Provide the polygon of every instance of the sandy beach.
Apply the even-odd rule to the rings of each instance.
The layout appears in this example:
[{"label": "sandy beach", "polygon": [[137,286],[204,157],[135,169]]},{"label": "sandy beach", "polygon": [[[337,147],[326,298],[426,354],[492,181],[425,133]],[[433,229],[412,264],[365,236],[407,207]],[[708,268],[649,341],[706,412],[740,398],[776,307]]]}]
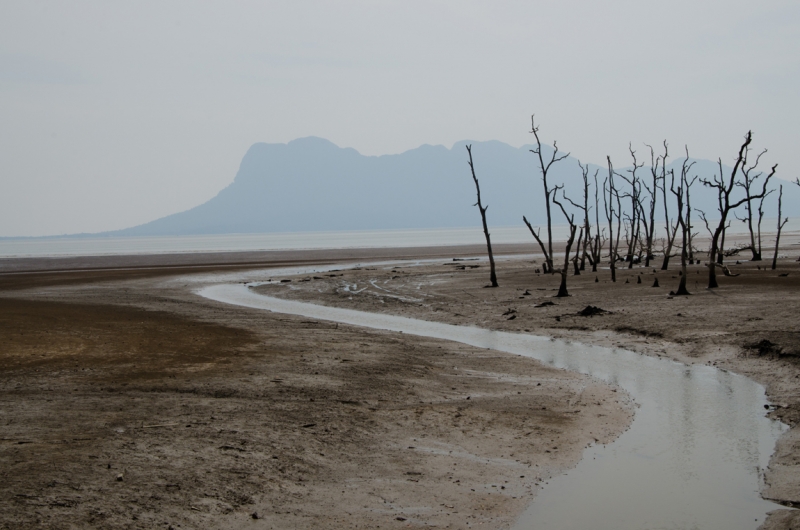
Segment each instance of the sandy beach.
[{"label": "sandy beach", "polygon": [[[483,254],[478,247],[13,260],[0,262],[0,337],[3,359],[0,377],[0,527],[237,528],[474,528],[504,528],[512,524],[550,477],[577,464],[586,445],[611,442],[630,425],[636,405],[617,388],[525,358],[444,341],[371,330],[221,304],[197,296],[194,292],[223,272],[231,277],[253,270],[273,282],[256,290],[275,296],[361,310],[609,345],[684,362],[710,364],[751,377],[765,386],[773,406],[770,414],[793,427],[781,439],[766,475],[763,496],[789,506],[800,505],[800,443],[795,427],[800,418],[800,372],[797,316],[800,305],[800,270],[791,252],[774,272],[747,261],[730,267],[737,276],[721,278],[719,290],[704,290],[703,265],[689,267],[689,297],[668,296],[677,286],[677,270],[621,269],[614,284],[606,271],[569,276],[570,297],[554,299],[559,277],[538,274],[523,245],[498,249],[498,289],[486,289],[488,268],[485,262],[459,259]],[[275,275],[272,270],[293,266],[322,267],[337,262],[354,266],[326,274]],[[800,523],[793,510],[774,512],[763,528],[792,528]],[[593,317],[578,314],[589,304],[605,311]],[[376,261],[402,261],[392,266],[367,266]]]}]

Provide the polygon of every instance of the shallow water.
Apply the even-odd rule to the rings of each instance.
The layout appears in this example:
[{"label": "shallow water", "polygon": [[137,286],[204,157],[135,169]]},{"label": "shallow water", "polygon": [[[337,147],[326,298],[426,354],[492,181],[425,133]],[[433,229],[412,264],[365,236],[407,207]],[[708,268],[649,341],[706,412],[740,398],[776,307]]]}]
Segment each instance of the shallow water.
[{"label": "shallow water", "polygon": [[[0,238],[0,258],[10,257],[79,256],[104,255],[258,251],[277,250],[412,247],[418,247],[484,244],[485,240],[481,227],[423,229],[272,233],[129,237],[54,237],[32,238]],[[493,243],[534,243],[527,228],[523,226],[492,227]],[[554,235],[565,239],[569,235],[566,227],[554,226]]]},{"label": "shallow water", "polygon": [[708,366],[691,366],[621,350],[589,346],[522,334],[487,330],[283,300],[260,295],[241,284],[219,284],[200,289],[201,296],[226,303],[373,328],[456,341],[462,343],[531,357],[549,365],[579,372],[623,387],[634,399],[638,406],[632,426],[610,445],[588,447],[577,467],[548,481],[513,529],[751,529],[760,526],[767,512],[782,506],[763,500],[759,494],[763,474],[776,441],[786,427],[765,417],[765,388],[748,378]]}]

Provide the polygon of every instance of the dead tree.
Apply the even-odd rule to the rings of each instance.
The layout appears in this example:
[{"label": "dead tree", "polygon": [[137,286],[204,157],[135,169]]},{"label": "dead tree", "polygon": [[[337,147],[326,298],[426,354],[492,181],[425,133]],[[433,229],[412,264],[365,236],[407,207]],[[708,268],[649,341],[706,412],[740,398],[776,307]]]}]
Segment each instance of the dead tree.
[{"label": "dead tree", "polygon": [[[688,251],[688,258],[691,263],[694,259],[693,248],[693,236],[697,234],[692,234],[692,230],[693,226],[691,222],[691,215],[692,211],[690,197],[691,187],[698,178],[698,176],[694,176],[691,181],[687,181],[685,187],[686,209],[685,223],[687,231]],[[688,147],[686,152],[688,160]]]},{"label": "dead tree", "polygon": [[641,187],[640,180],[637,176],[637,170],[644,166],[644,162],[638,163],[635,152],[629,143],[629,149],[633,162],[633,168],[627,171],[631,174],[630,179],[623,175],[619,175],[632,187],[630,193],[623,194],[625,198],[630,198],[631,202],[631,213],[629,217],[630,229],[630,237],[625,236],[628,244],[627,254],[625,259],[628,263],[628,269],[632,268],[634,259],[635,249],[639,239],[640,223],[640,203]]},{"label": "dead tree", "polygon": [[[722,229],[720,244],[720,252],[718,253],[717,264],[721,266],[724,266],[725,248],[725,241],[727,229],[730,228],[731,222],[728,222]],[[722,210],[724,203],[724,194],[722,189],[718,189],[718,211]],[[721,159],[719,159],[718,162],[720,179],[724,181],[724,171]],[[713,239],[713,231],[711,231],[711,236]]]},{"label": "dead tree", "polygon": [[[576,259],[580,258],[580,266],[577,266],[576,260],[576,275],[580,274],[579,270],[585,270],[585,263],[587,258],[590,260],[588,247],[591,236],[591,227],[589,219],[589,184],[588,175],[589,169],[588,164],[585,168],[579,161],[578,163],[581,169],[583,181],[583,204],[576,203],[564,195],[564,199],[571,203],[574,207],[583,211],[583,224],[580,228],[580,232],[576,249]],[[583,245],[580,244],[583,238]]]},{"label": "dead tree", "polygon": [[599,169],[594,173],[595,205],[596,231],[594,239],[591,243],[590,250],[590,262],[592,266],[592,272],[597,272],[597,267],[601,258],[601,250],[604,244],[603,238],[603,232],[600,227],[599,214],[599,192],[600,190],[597,178]]},{"label": "dead tree", "polygon": [[[651,166],[650,171],[652,179],[652,187],[648,186],[643,180],[642,185],[647,191],[650,197],[649,210],[649,215],[645,215],[643,210],[642,217],[644,221],[645,233],[645,266],[650,267],[650,260],[654,258],[653,251],[653,245],[655,233],[655,215],[657,203],[657,196],[659,177],[658,171],[659,163],[665,164],[666,154],[666,142],[664,142],[665,148],[665,154],[663,158],[660,155],[656,156],[652,146],[647,145],[651,153]],[[644,211],[644,204],[642,208]]]},{"label": "dead tree", "polygon": [[690,239],[691,229],[687,221],[688,217],[688,207],[685,211],[683,206],[688,205],[688,192],[689,188],[696,178],[690,181],[688,175],[691,168],[695,162],[689,163],[688,147],[685,160],[683,161],[680,180],[677,189],[675,188],[674,173],[672,173],[671,191],[676,198],[677,206],[678,223],[681,228],[682,239],[681,256],[681,273],[678,288],[674,295],[689,295],[686,285],[687,279],[687,264],[689,257],[689,252],[688,248]]},{"label": "dead tree", "polygon": [[[742,168],[743,162],[746,158],[746,152],[752,140],[752,132],[748,131],[744,142],[740,148],[737,159],[729,177],[726,179],[723,174],[721,160],[719,161],[720,175],[715,176],[713,180],[703,179],[703,184],[709,187],[717,189],[718,193],[720,218],[717,226],[713,233],[709,258],[709,271],[708,288],[717,288],[718,284],[716,276],[716,262],[717,254],[720,250],[719,244],[720,238],[726,225],[729,214],[741,205],[754,199],[760,199],[766,192],[745,197],[737,201],[732,201],[731,194],[737,182],[737,175]],[[777,163],[770,170],[769,179],[773,176],[777,168]]]},{"label": "dead tree", "polygon": [[[607,157],[608,169],[608,176],[603,185],[605,215],[609,225],[609,259],[612,281],[616,283],[616,263],[618,254],[621,220],[621,210],[619,193],[615,185],[614,179],[615,173],[610,157]],[[615,241],[614,234],[614,221],[615,217],[617,221],[617,236]]]},{"label": "dead tree", "polygon": [[[583,181],[583,205],[576,204],[570,200],[573,205],[583,211],[584,215],[583,233],[584,237],[583,242],[583,247],[579,243],[578,247],[581,251],[581,259],[580,270],[585,270],[585,263],[588,257],[591,263],[592,259],[589,255],[589,249],[591,238],[591,227],[589,219],[589,184],[588,175],[589,169],[588,165],[584,167],[579,161],[578,163],[581,169]],[[598,168],[595,172],[595,183],[598,171]],[[565,199],[569,200],[566,196]]]},{"label": "dead tree", "polygon": [[[553,141],[553,152],[549,161],[545,162],[544,156],[542,153],[542,145],[538,133],[538,128],[535,124],[534,120],[534,116],[531,116],[532,126],[531,132],[536,140],[537,148],[529,150],[538,156],[539,163],[545,195],[545,201],[547,220],[547,234],[548,238],[547,251],[544,252],[545,256],[546,272],[554,273],[553,264],[553,246],[552,227],[551,204],[551,198],[554,194],[554,190],[551,190],[548,186],[547,175],[552,165],[567,158],[570,154],[568,153],[558,157],[557,141]],[[535,234],[537,241],[539,240],[538,234]],[[532,227],[530,232],[534,233]],[[531,225],[525,220],[526,224]]]},{"label": "dead tree", "polygon": [[[574,271],[573,275],[581,275],[579,261],[581,257],[581,244],[584,231],[584,227],[579,227],[579,234],[576,246],[576,251],[574,256],[572,260]],[[584,247],[584,253],[585,251],[585,245]]]},{"label": "dead tree", "polygon": [[758,154],[754,164],[748,167],[747,160],[750,149],[745,150],[744,158],[742,162],[742,181],[736,183],[736,185],[744,189],[746,198],[745,208],[747,213],[746,220],[750,236],[751,261],[762,261],[761,248],[761,236],[760,229],[763,212],[761,208],[764,199],[771,191],[767,192],[767,187],[772,174],[768,175],[763,182],[760,204],[759,205],[759,216],[757,229],[757,237],[753,225],[753,206],[752,202],[753,198],[752,190],[763,173],[760,172],[753,174],[753,171],[758,165],[762,156],[768,151],[765,149]]},{"label": "dead tree", "polygon": [[766,196],[772,193],[773,190],[769,190],[759,201],[759,205],[757,210],[758,214],[757,231],[757,236],[758,252],[760,257],[762,254],[762,234],[761,229],[762,223],[764,216],[764,212],[763,207]]},{"label": "dead tree", "polygon": [[688,163],[690,159],[688,151],[688,146],[685,146],[685,152],[686,156],[682,164],[681,179],[685,204],[686,208],[684,216],[684,221],[686,232],[687,257],[691,263],[693,259],[692,240],[693,236],[692,232],[691,215],[692,210],[691,208],[690,195],[691,187],[699,177],[695,176],[690,181],[688,175],[695,162]]},{"label": "dead tree", "polygon": [[498,287],[491,243],[486,217],[486,210],[488,209],[488,205],[484,207],[482,204],[479,183],[475,172],[471,150],[471,145],[467,145],[466,147],[469,157],[469,164],[474,182],[476,187],[477,197],[477,201],[474,205],[479,207],[482,219],[482,223],[487,245],[488,254],[490,266],[490,279],[492,287]]},{"label": "dead tree", "polygon": [[781,233],[783,227],[788,221],[788,217],[782,220],[781,221],[782,211],[782,184],[779,188],[778,209],[778,214],[777,233],[773,258],[772,263],[772,270],[775,270],[777,265],[777,260],[779,249],[779,244]]},{"label": "dead tree", "polygon": [[539,245],[542,252],[545,258],[543,264],[543,272],[547,273],[551,270],[547,267],[551,267],[552,263],[550,256],[546,247],[539,234],[540,230],[539,227],[535,230],[525,216],[523,214],[523,220],[524,222]]},{"label": "dead tree", "polygon": [[664,253],[664,257],[662,263],[661,270],[668,270],[669,265],[669,261],[673,254],[671,254],[678,228],[678,222],[673,227],[668,212],[668,205],[666,187],[666,159],[668,155],[668,146],[665,140],[663,144],[665,151],[662,164],[661,188],[664,207],[666,239],[666,249]]},{"label": "dead tree", "polygon": [[569,296],[567,289],[567,278],[569,267],[571,248],[575,238],[576,226],[574,223],[574,215],[570,216],[566,211],[562,203],[558,201],[556,194],[559,188],[554,188],[553,198],[553,202],[558,205],[569,224],[570,235],[566,245],[565,256],[563,266],[560,271],[561,275],[561,280],[559,289],[556,297],[564,297]]}]

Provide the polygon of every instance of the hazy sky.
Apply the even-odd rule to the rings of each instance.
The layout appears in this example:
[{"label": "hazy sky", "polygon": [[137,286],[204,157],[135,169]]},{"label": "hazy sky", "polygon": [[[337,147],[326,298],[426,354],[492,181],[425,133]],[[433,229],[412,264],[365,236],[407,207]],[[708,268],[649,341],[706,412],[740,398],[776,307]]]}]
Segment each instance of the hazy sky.
[{"label": "hazy sky", "polygon": [[197,205],[231,182],[246,149],[255,142],[285,142],[312,134],[367,154],[397,153],[426,143],[450,146],[456,141],[497,139],[517,146],[530,142],[530,115],[536,112],[544,142],[556,138],[560,146],[586,162],[603,163],[607,154],[624,166],[628,141],[656,143],[667,137],[675,153],[686,142],[693,156],[731,161],[747,129],[753,129],[756,146],[770,148],[767,162],[780,162],[779,175],[792,180],[800,173],[800,2],[794,1],[484,1],[144,1],[128,2],[7,0],[0,3],[0,236],[56,234],[124,228]]}]

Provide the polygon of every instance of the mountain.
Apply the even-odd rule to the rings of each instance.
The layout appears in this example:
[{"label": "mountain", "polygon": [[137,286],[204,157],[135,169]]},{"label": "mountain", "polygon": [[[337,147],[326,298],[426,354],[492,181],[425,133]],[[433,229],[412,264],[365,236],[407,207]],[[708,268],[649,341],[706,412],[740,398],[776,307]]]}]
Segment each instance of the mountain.
[{"label": "mountain", "polygon": [[[488,222],[495,226],[521,225],[523,214],[535,225],[545,222],[541,180],[536,158],[529,150],[532,146],[513,147],[498,141],[457,143],[451,148],[427,145],[395,155],[365,156],[350,148],[341,148],[324,139],[308,137],[281,144],[256,143],[248,150],[232,183],[203,205],[138,226],[102,234],[110,236],[138,236],[418,228],[476,226],[480,223],[465,145],[472,143],[474,161],[484,204],[488,204]],[[582,197],[581,176],[577,159],[570,157],[552,167],[548,180],[551,184],[564,183],[569,196],[577,202]],[[693,187],[692,206],[710,212],[715,212],[716,194],[698,183]],[[800,187],[788,185],[784,187],[784,209],[800,202]],[[718,170],[716,163],[700,160],[692,173],[708,177]],[[770,197],[765,204],[768,217],[775,217],[777,198]],[[598,168],[600,183],[607,172],[607,168],[591,165],[590,177]],[[555,211],[554,223],[564,223],[562,213]],[[680,172],[680,160],[668,165]],[[646,178],[650,171],[646,166],[638,173]],[[663,207],[659,206],[657,215],[663,216]]]}]

